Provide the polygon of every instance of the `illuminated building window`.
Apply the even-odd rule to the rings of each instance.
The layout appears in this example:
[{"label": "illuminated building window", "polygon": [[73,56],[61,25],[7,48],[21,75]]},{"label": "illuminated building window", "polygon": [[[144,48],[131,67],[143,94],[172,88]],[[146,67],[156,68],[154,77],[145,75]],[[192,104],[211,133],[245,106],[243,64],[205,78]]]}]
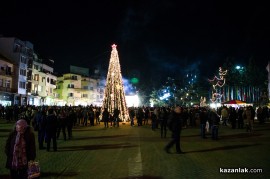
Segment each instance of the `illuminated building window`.
[{"label": "illuminated building window", "polygon": [[26,83],[21,81],[19,83],[19,88],[25,89]]},{"label": "illuminated building window", "polygon": [[26,76],[26,70],[24,69],[20,69],[20,75],[25,76]]}]

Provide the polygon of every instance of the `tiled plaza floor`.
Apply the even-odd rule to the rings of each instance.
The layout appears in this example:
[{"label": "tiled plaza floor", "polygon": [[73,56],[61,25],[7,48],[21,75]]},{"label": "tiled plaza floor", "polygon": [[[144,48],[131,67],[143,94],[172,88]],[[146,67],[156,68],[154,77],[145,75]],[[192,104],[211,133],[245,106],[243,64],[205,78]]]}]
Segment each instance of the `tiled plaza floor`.
[{"label": "tiled plaza floor", "polygon": [[[163,149],[170,139],[170,133],[168,133],[167,138],[161,138],[159,129],[152,131],[150,125],[132,127],[128,124],[121,124],[119,128],[104,128],[103,124],[92,127],[75,127],[73,131],[73,139],[64,141],[61,133],[58,143],[58,152],[46,152],[46,150],[37,150],[37,160],[39,160],[41,165],[41,178],[93,178],[108,179],[112,178],[116,179],[141,178],[159,179],[194,178],[270,178],[270,157],[269,153],[270,145],[270,122],[263,125],[255,124],[255,131],[253,135],[248,134],[244,129],[232,129],[229,127],[220,126],[220,136],[218,141],[212,141],[209,134],[207,139],[201,139],[199,135],[199,127],[187,128],[182,131],[181,142],[181,147],[185,154],[176,154],[174,148],[171,154],[167,154]],[[0,120],[0,145],[2,149],[0,156],[0,178],[8,178],[9,171],[4,167],[6,159],[4,152],[4,146],[8,133],[14,124]],[[236,168],[241,170],[248,169],[262,169],[262,173],[220,173],[226,169],[234,169]]]}]

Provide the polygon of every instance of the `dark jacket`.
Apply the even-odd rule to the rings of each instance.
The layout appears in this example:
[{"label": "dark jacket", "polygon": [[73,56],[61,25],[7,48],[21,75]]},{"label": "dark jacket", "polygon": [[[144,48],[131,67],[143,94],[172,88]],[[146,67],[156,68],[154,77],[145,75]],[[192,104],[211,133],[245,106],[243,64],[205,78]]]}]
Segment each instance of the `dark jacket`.
[{"label": "dark jacket", "polygon": [[180,135],[182,128],[182,113],[175,113],[173,110],[169,117],[168,121],[168,125],[171,125],[167,127],[169,127],[169,128],[172,132],[172,136],[175,137],[180,137]]},{"label": "dark jacket", "polygon": [[57,117],[53,114],[49,114],[46,118],[45,127],[46,125],[45,130],[47,134],[50,134],[55,133],[57,129],[57,123],[58,125]]},{"label": "dark jacket", "polygon": [[[31,127],[28,126],[24,134],[24,138],[26,143],[26,153],[27,159],[28,161],[33,160],[35,160],[36,156],[36,155],[35,136],[31,128]],[[17,133],[18,132],[14,129],[15,130],[10,133],[6,142],[5,151],[6,157],[7,155],[6,168],[10,169],[12,165],[13,155],[14,147]],[[26,165],[25,167],[27,168],[28,166]]]}]

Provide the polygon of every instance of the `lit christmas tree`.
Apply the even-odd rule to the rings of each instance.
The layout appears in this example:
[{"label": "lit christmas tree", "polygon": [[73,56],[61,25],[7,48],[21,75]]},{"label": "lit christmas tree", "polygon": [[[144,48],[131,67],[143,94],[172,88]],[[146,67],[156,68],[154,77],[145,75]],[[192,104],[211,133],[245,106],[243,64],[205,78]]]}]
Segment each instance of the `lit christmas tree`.
[{"label": "lit christmas tree", "polygon": [[113,44],[112,47],[111,55],[109,65],[107,77],[105,90],[102,108],[102,112],[105,108],[107,108],[110,114],[113,115],[114,110],[117,109],[120,111],[119,118],[124,122],[128,121],[129,119],[129,115],[127,107],[126,102],[123,84],[120,65],[117,48],[116,50],[117,45]]}]

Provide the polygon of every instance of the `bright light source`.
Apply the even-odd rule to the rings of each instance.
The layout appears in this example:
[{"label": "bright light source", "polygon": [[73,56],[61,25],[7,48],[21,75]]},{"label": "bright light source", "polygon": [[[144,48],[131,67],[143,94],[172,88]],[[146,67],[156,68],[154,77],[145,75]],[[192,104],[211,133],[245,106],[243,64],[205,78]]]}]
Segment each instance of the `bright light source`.
[{"label": "bright light source", "polygon": [[165,93],[161,98],[160,96],[160,100],[166,99],[166,98],[170,97],[170,93]]},{"label": "bright light source", "polygon": [[139,99],[138,95],[133,95],[135,96],[126,96],[126,99],[127,107],[138,107],[139,105]]},{"label": "bright light source", "polygon": [[238,70],[241,68],[238,64],[235,68]]},{"label": "bright light source", "polygon": [[221,103],[211,103],[210,106],[212,108],[216,108],[221,107]]}]

